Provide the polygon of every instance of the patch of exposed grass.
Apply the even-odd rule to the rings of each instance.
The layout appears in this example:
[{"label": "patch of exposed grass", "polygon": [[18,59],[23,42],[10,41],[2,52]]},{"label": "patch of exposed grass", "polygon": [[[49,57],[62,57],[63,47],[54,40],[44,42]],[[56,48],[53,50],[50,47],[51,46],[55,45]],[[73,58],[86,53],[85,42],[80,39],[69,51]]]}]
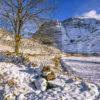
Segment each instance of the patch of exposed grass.
[{"label": "patch of exposed grass", "polygon": [[33,36],[33,39],[39,40],[42,44],[48,45],[52,45],[53,43],[51,38],[49,37],[48,36],[48,35],[40,33],[36,34]]}]

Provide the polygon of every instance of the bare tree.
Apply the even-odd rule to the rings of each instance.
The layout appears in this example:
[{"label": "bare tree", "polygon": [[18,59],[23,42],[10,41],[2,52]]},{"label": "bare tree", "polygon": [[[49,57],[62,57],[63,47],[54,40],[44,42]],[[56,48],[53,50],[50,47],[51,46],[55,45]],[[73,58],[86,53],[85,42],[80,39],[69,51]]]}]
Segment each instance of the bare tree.
[{"label": "bare tree", "polygon": [[53,8],[54,10],[54,4],[52,7],[52,4],[47,5],[45,4],[49,1],[47,0],[1,0],[2,4],[0,7],[1,7],[0,10],[0,16],[1,16],[9,21],[11,26],[13,30],[13,32],[15,35],[15,51],[17,55],[19,52],[19,48],[21,37],[21,32],[24,25],[29,21],[33,20],[35,21],[41,19],[41,17],[39,16],[44,15],[42,14],[52,10]]}]

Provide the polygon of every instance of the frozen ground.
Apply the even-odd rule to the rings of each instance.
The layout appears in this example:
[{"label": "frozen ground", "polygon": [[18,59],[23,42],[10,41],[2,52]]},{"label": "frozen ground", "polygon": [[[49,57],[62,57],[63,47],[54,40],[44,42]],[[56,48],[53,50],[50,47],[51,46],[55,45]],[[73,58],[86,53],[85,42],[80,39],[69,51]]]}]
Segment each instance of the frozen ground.
[{"label": "frozen ground", "polygon": [[16,65],[12,63],[0,62],[0,100],[4,100],[4,96],[5,98],[9,98],[5,100],[99,100],[100,98],[100,94],[99,87],[97,85],[87,82],[86,82],[79,80],[74,80],[69,76],[68,76],[62,72],[60,73],[58,73],[57,78],[53,81],[48,81],[54,85],[54,88],[48,89],[44,91],[38,90],[33,86],[35,85],[31,83],[32,78],[36,75],[39,74],[38,71],[34,71],[39,67],[34,68],[30,66],[31,67],[27,67],[23,65]]},{"label": "frozen ground", "polygon": [[73,72],[71,73],[77,76],[79,76],[85,80],[87,80],[98,84],[99,86],[100,84],[100,57],[66,57],[68,58],[63,58],[62,61],[64,68],[66,68],[68,71]]}]

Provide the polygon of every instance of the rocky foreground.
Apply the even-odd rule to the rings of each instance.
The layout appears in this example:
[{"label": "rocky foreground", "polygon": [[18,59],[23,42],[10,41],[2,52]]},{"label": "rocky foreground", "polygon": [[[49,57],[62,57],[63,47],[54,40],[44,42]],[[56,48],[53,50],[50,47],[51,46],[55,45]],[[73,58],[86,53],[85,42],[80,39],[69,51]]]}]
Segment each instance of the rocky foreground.
[{"label": "rocky foreground", "polygon": [[[26,64],[27,65],[21,63],[21,59],[19,60],[20,62],[15,63],[15,58],[13,61],[11,60],[7,60],[7,58],[5,62],[3,58],[0,63],[0,100],[99,100],[100,98],[100,91],[99,87],[95,84],[87,82],[84,81],[68,74],[62,71],[58,72],[59,73],[54,73],[54,70],[48,66],[45,66],[41,64],[36,66],[34,66],[30,63]],[[12,62],[8,62],[9,61],[10,61]],[[16,61],[18,61],[17,59]]]}]

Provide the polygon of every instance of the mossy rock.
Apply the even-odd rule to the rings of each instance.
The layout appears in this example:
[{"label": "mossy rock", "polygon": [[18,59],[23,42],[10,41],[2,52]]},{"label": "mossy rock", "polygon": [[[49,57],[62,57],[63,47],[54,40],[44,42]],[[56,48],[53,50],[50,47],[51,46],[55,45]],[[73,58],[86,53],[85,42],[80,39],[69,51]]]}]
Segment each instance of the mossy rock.
[{"label": "mossy rock", "polygon": [[55,80],[56,78],[56,76],[54,72],[52,70],[46,77],[46,78],[49,82],[51,80]]}]

